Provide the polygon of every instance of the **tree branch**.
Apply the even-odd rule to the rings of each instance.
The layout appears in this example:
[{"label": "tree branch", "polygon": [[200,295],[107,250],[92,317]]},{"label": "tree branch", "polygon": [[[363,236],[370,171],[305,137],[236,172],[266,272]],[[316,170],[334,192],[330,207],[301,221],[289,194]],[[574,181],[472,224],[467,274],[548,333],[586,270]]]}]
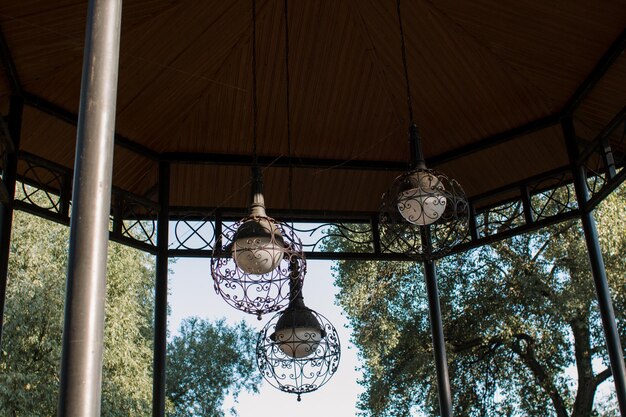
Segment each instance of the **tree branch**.
[{"label": "tree branch", "polygon": [[594,377],[594,382],[596,387],[606,380],[610,377],[612,376],[612,371],[610,367],[609,367],[604,370]]},{"label": "tree branch", "polygon": [[524,363],[531,371],[552,402],[558,417],[569,417],[563,398],[559,394],[553,381],[550,377],[547,372],[536,358],[534,350],[535,341],[531,336],[523,333],[514,334],[514,340],[510,345],[512,350],[521,358]]},{"label": "tree branch", "polygon": [[504,340],[500,337],[495,337],[488,339],[479,337],[465,341],[458,341],[450,342],[453,348],[452,351],[455,353],[460,353],[476,348],[487,348],[492,351],[503,344]]},{"label": "tree branch", "polygon": [[532,258],[530,262],[534,264],[539,257],[547,248],[549,246],[554,243],[554,238],[559,237],[567,231],[572,228],[575,223],[571,221],[564,223],[562,227],[560,227],[547,239],[545,241]]}]

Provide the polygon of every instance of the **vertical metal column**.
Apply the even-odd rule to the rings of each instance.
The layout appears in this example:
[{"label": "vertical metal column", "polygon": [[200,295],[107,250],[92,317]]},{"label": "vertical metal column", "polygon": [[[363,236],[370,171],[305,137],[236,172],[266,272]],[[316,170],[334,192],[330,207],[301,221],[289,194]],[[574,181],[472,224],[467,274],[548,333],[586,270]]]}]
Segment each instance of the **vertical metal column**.
[{"label": "vertical metal column", "polygon": [[6,291],[8,279],[8,269],[13,213],[13,202],[15,195],[17,164],[17,155],[19,148],[23,109],[23,98],[15,96],[11,98],[9,113],[8,129],[13,141],[13,150],[7,149],[7,161],[4,174],[3,179],[7,192],[7,204],[0,204],[0,348],[2,345],[2,341],[4,318],[4,310],[6,298]]},{"label": "vertical metal column", "polygon": [[452,417],[452,407],[451,392],[449,380],[446,352],[441,312],[435,265],[433,260],[428,260],[424,262],[424,269],[429,305],[429,314],[433,341],[435,365],[436,367],[440,413],[441,417]]},{"label": "vertical metal column", "polygon": [[169,162],[161,161],[159,165],[159,203],[160,207],[157,228],[157,247],[154,321],[155,325],[154,342],[153,373],[153,417],[163,417],[165,413],[166,375],[167,300],[168,284],[168,259],[169,221],[170,166]]},{"label": "vertical metal column", "polygon": [[74,171],[66,297],[58,415],[64,417],[100,416],[106,269],[114,139],[114,133],[121,20],[121,0],[90,0],[88,8],[77,136],[76,155]]},{"label": "vertical metal column", "polygon": [[578,161],[579,154],[576,142],[575,131],[572,119],[568,117],[562,121],[562,126],[573,174],[577,200],[581,210],[581,219],[591,267],[608,353],[621,415],[626,417],[626,372],[623,353],[621,345],[610,294],[605,267],[599,243],[595,221],[592,214],[586,207],[589,199],[588,190],[584,168]]}]

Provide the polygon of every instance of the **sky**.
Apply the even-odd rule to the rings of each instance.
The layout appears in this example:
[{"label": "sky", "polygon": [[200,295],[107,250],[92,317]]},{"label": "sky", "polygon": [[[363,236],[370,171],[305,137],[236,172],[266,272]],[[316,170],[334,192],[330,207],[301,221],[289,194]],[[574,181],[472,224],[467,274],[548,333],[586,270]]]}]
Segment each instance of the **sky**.
[{"label": "sky", "polygon": [[[262,384],[259,394],[242,393],[234,407],[240,417],[250,417],[269,416],[275,414],[278,406],[282,415],[289,416],[308,417],[331,416],[336,417],[355,416],[357,397],[362,390],[357,382],[361,376],[357,369],[359,365],[356,347],[349,342],[351,330],[341,308],[334,303],[336,290],[331,271],[332,262],[328,261],[307,260],[307,273],[304,283],[303,292],[306,305],[325,316],[335,327],[339,334],[341,346],[341,357],[339,367],[335,375],[323,386],[314,392],[302,395],[302,401],[298,402],[295,395],[281,392],[266,382]],[[198,258],[179,258],[171,266],[171,272],[169,276],[169,303],[171,310],[168,326],[170,336],[175,334],[182,319],[191,316],[196,316],[213,321],[223,317],[230,323],[235,324],[244,319],[253,328],[260,331],[270,318],[270,314],[259,322],[255,316],[240,312],[229,306],[215,293],[210,272],[210,259]],[[225,409],[234,404],[228,400]]]}]

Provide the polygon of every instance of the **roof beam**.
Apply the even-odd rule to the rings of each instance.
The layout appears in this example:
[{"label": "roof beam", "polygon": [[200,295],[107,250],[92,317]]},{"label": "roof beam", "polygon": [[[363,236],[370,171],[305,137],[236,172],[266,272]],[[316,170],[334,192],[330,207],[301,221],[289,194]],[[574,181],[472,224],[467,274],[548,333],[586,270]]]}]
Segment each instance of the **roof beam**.
[{"label": "roof beam", "polygon": [[[307,168],[316,169],[341,169],[371,171],[391,171],[398,172],[408,170],[408,162],[369,160],[350,160],[273,156],[259,156],[259,162],[262,166]],[[117,133],[114,142],[124,148],[156,161],[163,160],[176,164],[203,164],[237,166],[252,166],[252,158],[248,155],[240,155],[213,153],[201,153],[179,152],[159,153]],[[549,127],[558,123],[560,119],[560,114],[555,114],[542,119],[536,120],[504,132],[499,133],[476,142],[430,158],[426,161],[429,166],[437,166],[469,155],[523,136]],[[75,126],[77,122],[77,115],[59,106],[33,94],[24,91],[25,103],[30,106]]]},{"label": "roof beam", "polygon": [[427,159],[428,165],[435,166],[443,164],[489,148],[494,147],[519,137],[545,129],[557,124],[561,118],[561,114],[557,113],[537,120],[532,121],[523,125],[485,138],[472,143]]},{"label": "roof beam", "polygon": [[[259,163],[264,166],[310,168],[370,170],[377,171],[404,171],[408,169],[408,162],[368,160],[347,160],[308,158],[277,156],[259,156]],[[437,166],[469,155],[537,131],[550,127],[559,123],[561,114],[555,114],[494,135],[465,146],[426,159],[427,166]],[[248,155],[239,155],[208,153],[194,153],[173,152],[162,154],[162,157],[172,163],[189,164],[232,165],[247,166],[252,165],[252,158]]]},{"label": "roof beam", "polygon": [[[77,115],[59,106],[33,94],[24,91],[23,95],[26,104],[65,122],[75,126],[77,125],[78,117]],[[134,152],[140,155],[156,161],[160,160],[160,154],[153,150],[127,138],[117,133],[115,135],[115,144],[119,146]]]},{"label": "roof beam", "polygon": [[603,77],[613,64],[621,55],[624,51],[626,47],[626,29],[624,29],[598,62],[592,71],[574,93],[562,110],[563,117],[572,115],[582,102],[596,85]]}]

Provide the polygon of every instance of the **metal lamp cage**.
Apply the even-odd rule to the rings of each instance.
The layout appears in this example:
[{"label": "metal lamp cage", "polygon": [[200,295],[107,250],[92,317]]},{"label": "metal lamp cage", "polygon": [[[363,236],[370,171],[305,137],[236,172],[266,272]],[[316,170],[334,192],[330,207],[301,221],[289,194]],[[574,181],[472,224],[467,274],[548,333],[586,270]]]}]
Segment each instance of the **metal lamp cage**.
[{"label": "metal lamp cage", "polygon": [[[301,394],[313,392],[329,381],[338,368],[340,360],[340,343],[338,334],[334,326],[322,315],[302,305],[295,310],[291,307],[273,316],[260,332],[257,341],[256,352],[258,368],[266,381],[276,388],[286,393],[297,394],[299,402]],[[296,326],[302,326],[302,316],[306,317],[304,321],[317,322],[318,330],[314,332],[310,331],[305,331],[296,336],[295,330],[289,340],[281,340],[277,335],[277,328],[290,326],[294,331]]]},{"label": "metal lamp cage", "polygon": [[435,170],[423,168],[417,168],[401,175],[396,178],[386,193],[382,195],[379,221],[380,239],[383,250],[388,252],[405,254],[414,259],[425,260],[441,257],[468,236],[469,228],[469,205],[464,191],[458,182]]},{"label": "metal lamp cage", "polygon": [[[306,272],[306,263],[301,242],[294,231],[289,225],[264,216],[249,216],[235,223],[221,234],[214,250],[211,262],[211,273],[214,283],[214,289],[229,305],[241,311],[251,314],[256,314],[260,321],[262,315],[280,310],[286,306],[298,294],[291,291],[290,280],[296,279],[302,282]],[[241,254],[242,249],[238,247],[236,241],[241,238],[237,234],[244,224],[249,224],[249,222],[271,224],[272,228],[267,228],[267,240],[260,244],[252,251]],[[269,272],[258,274],[245,272],[236,262],[236,257],[258,257],[263,250],[270,259],[275,259],[277,266]],[[297,278],[292,277],[290,266],[294,262],[301,272]]]}]

